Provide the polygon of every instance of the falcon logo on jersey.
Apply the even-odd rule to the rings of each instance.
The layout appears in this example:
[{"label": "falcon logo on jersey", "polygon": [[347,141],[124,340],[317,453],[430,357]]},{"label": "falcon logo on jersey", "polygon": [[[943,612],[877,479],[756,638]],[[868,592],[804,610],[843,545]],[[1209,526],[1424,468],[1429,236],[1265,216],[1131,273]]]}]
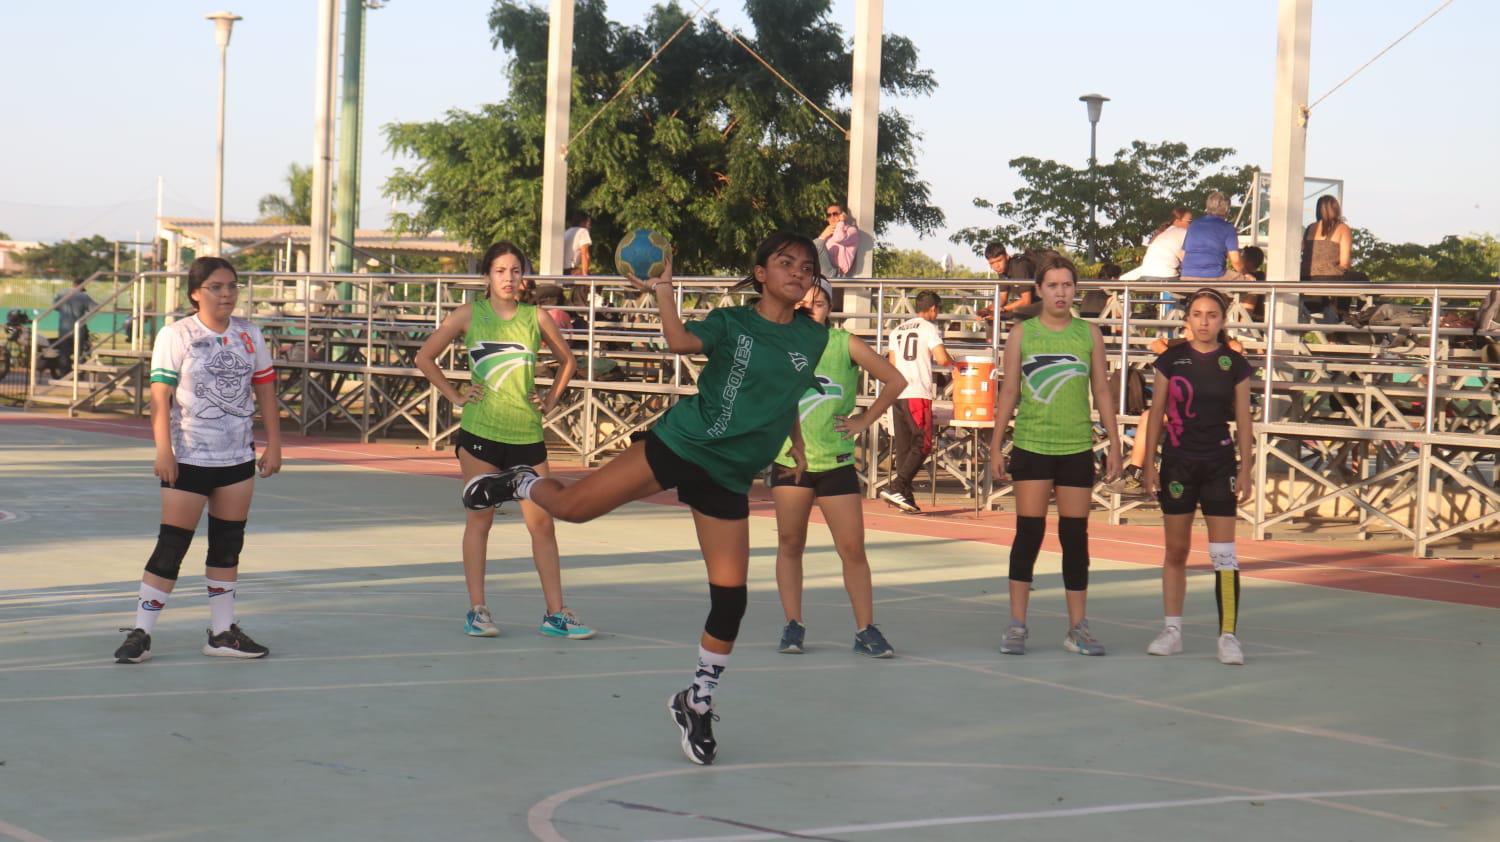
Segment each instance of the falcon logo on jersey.
[{"label": "falcon logo on jersey", "polygon": [[1023,363],[1022,368],[1025,381],[1033,397],[1043,403],[1051,403],[1063,386],[1074,378],[1088,376],[1088,366],[1072,354],[1038,354],[1027,358]]},{"label": "falcon logo on jersey", "polygon": [[814,386],[808,389],[799,402],[799,419],[804,422],[817,407],[828,402],[842,402],[844,395],[842,386],[834,382],[826,376],[818,375]]},{"label": "falcon logo on jersey", "polygon": [[807,367],[809,362],[806,356],[798,352],[788,352],[791,362],[798,372],[802,371]]},{"label": "falcon logo on jersey", "polygon": [[518,370],[529,367],[534,361],[534,353],[522,344],[513,342],[482,341],[469,348],[472,372],[489,390],[498,390],[509,376]]}]

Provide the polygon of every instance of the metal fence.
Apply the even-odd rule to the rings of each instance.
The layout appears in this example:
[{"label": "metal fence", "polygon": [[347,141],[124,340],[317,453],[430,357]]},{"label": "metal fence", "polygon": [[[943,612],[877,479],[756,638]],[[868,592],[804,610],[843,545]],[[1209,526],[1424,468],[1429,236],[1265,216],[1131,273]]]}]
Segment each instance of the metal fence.
[{"label": "metal fence", "polygon": [[[1416,554],[1464,555],[1500,521],[1500,496],[1495,487],[1500,374],[1484,357],[1495,333],[1445,324],[1496,287],[1470,284],[1388,285],[1218,284],[1231,299],[1228,327],[1255,368],[1256,496],[1240,513],[1263,537],[1337,524],[1345,535],[1390,537],[1409,542]],[[402,435],[442,447],[457,430],[458,413],[414,367],[414,353],[446,315],[482,290],[482,279],[472,276],[364,275],[244,273],[240,312],[259,323],[277,360],[280,409],[301,432],[343,431],[363,440]],[[576,323],[564,332],[581,364],[564,400],[545,421],[553,444],[590,463],[627,445],[631,433],[649,426],[681,396],[692,393],[703,359],[669,353],[662,342],[652,300],[617,278],[538,278],[537,283],[565,286],[564,309]],[[150,272],[98,278],[111,284],[98,309],[127,313],[126,329],[74,350],[78,363],[67,377],[48,377],[36,362],[44,341],[32,334],[26,400],[83,409],[146,411],[150,344],[160,326],[182,313],[184,275]],[[950,353],[1000,353],[1005,339],[983,311],[999,312],[1003,281],[890,280],[838,282],[842,306],[832,317],[881,351],[890,328],[912,315],[911,294],[933,288],[944,296],[941,320]],[[1144,419],[1128,400],[1128,371],[1149,372],[1155,338],[1180,331],[1182,311],[1170,302],[1199,283],[1080,282],[1083,314],[1105,332],[1111,376],[1118,377],[1120,422],[1127,438]],[[963,491],[981,508],[1002,504],[1009,487],[987,485],[988,436],[973,426],[952,425],[950,396],[944,393],[934,406],[939,424],[933,461],[934,483]],[[748,299],[723,278],[681,278],[675,294],[685,318]],[[1388,301],[1403,315],[1399,323],[1364,326],[1321,320],[1304,305],[1316,298],[1362,306]],[[890,437],[876,425],[862,444],[857,461],[870,495],[885,483]],[[1098,492],[1094,500],[1118,522],[1150,503]],[[467,379],[466,357],[455,343],[438,360],[451,379]],[[870,403],[875,383],[865,382],[860,401]],[[537,382],[551,383],[545,357]]]}]

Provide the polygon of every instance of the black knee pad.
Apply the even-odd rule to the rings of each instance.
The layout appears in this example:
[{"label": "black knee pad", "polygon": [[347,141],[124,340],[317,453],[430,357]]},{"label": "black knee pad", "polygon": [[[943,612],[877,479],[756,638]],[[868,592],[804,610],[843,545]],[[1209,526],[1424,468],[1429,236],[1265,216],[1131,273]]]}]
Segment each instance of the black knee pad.
[{"label": "black knee pad", "polygon": [[194,530],[186,529],[166,524],[161,524],[157,544],[145,567],[146,572],[170,581],[176,581],[183,560],[186,555],[194,535]]},{"label": "black knee pad", "polygon": [[1030,583],[1033,579],[1033,570],[1045,533],[1045,517],[1017,516],[1016,536],[1013,541],[1010,557],[1009,580]]},{"label": "black knee pad", "polygon": [[711,608],[705,624],[705,631],[714,638],[726,642],[735,642],[748,602],[748,591],[746,586],[718,586],[710,583]]},{"label": "black knee pad", "polygon": [[205,566],[213,568],[234,568],[238,566],[240,553],[243,546],[246,521],[221,520],[210,514],[208,529],[208,546]]},{"label": "black knee pad", "polygon": [[1060,517],[1058,530],[1059,540],[1063,550],[1062,563],[1064,585],[1066,590],[1075,591],[1086,590],[1088,583],[1088,571],[1090,563],[1088,547],[1088,518],[1078,518]]}]

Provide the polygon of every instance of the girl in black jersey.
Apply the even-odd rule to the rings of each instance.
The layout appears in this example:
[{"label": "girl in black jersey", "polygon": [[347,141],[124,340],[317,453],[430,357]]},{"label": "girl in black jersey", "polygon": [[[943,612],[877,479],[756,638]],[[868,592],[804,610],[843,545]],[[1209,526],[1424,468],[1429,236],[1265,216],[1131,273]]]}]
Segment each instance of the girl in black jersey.
[{"label": "girl in black jersey", "polygon": [[[1182,617],[1186,586],[1186,564],[1192,541],[1191,530],[1196,509],[1201,508],[1208,526],[1210,555],[1216,578],[1215,591],[1220,621],[1218,657],[1223,664],[1240,665],[1245,661],[1236,633],[1240,585],[1235,543],[1237,504],[1249,501],[1252,490],[1250,466],[1253,450],[1250,393],[1251,366],[1241,354],[1229,346],[1223,329],[1228,300],[1215,289],[1203,288],[1186,301],[1188,341],[1168,348],[1155,362],[1156,374],[1152,405],[1145,434],[1149,450],[1143,483],[1148,493],[1156,493],[1164,515],[1165,549],[1163,572],[1165,627],[1147,649],[1151,655],[1170,655],[1182,652]],[[1160,468],[1154,457],[1157,445],[1163,447]],[[1235,421],[1235,436],[1230,436],[1228,422]]]}]

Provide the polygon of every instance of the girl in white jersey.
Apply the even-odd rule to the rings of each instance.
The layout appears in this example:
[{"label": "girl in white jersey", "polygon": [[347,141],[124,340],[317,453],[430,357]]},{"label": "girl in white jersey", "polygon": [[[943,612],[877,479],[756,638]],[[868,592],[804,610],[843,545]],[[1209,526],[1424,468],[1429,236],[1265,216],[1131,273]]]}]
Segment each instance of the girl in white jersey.
[{"label": "girl in white jersey", "polygon": [[152,426],[156,449],[154,473],[160,479],[162,512],[157,546],[145,566],[134,625],[115,654],[117,663],[139,663],[151,658],[151,633],[171,591],[205,506],[210,511],[205,572],[211,619],[204,655],[252,659],[265,657],[270,651],[250,638],[235,622],[234,605],[237,588],[237,569],[256,471],[252,425],[257,405],[262,411],[267,444],[259,464],[259,476],[267,478],[281,469],[280,433],[272,361],[259,329],[248,320],[234,316],[240,285],[235,267],[222,258],[197,258],[188,272],[188,294],[196,313],[163,328],[156,338],[150,375]]}]

